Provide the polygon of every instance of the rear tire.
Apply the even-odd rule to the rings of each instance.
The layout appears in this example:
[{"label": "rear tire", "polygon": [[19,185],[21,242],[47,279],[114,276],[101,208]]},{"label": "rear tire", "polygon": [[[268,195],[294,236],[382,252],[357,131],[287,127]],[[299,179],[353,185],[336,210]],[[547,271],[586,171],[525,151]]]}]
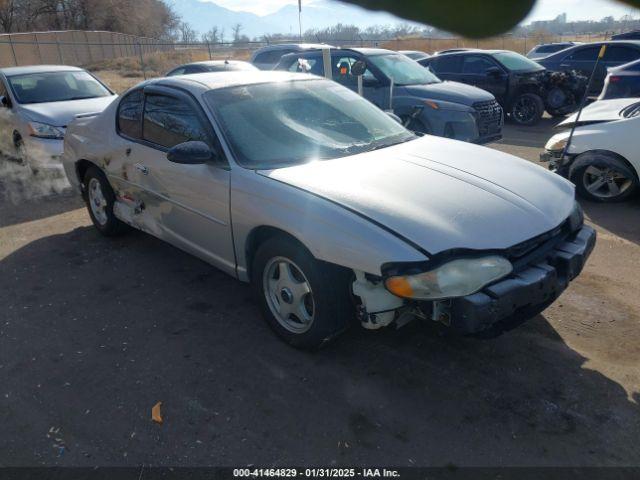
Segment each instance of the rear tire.
[{"label": "rear tire", "polygon": [[113,210],[115,202],[115,194],[105,175],[98,167],[93,166],[88,168],[83,178],[84,190],[84,197],[87,208],[92,221],[97,230],[104,236],[114,236],[119,235],[128,230],[128,226],[115,217]]},{"label": "rear tire", "polygon": [[269,239],[260,246],[255,254],[252,266],[252,287],[258,299],[264,318],[275,333],[283,340],[295,348],[314,350],[324,345],[347,329],[353,316],[353,308],[350,302],[348,283],[351,272],[340,267],[316,260],[300,243],[283,234]]},{"label": "rear tire", "polygon": [[589,200],[604,203],[614,203],[626,200],[638,190],[638,180],[634,171],[622,160],[613,154],[605,152],[588,152],[576,157],[569,170],[569,179],[575,184],[578,194]]},{"label": "rear tire", "polygon": [[537,124],[540,120],[544,112],[544,104],[542,100],[538,95],[531,93],[524,93],[515,98],[511,106],[510,113],[511,120],[520,125],[529,126]]}]

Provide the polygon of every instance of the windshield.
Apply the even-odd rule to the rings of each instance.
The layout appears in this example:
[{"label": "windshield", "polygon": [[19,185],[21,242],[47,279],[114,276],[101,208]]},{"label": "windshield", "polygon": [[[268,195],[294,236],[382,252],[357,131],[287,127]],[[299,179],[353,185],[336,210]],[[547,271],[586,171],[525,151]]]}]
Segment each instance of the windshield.
[{"label": "windshield", "polygon": [[214,112],[238,162],[247,168],[268,169],[304,163],[309,161],[336,158],[381,148],[416,138],[417,137],[372,104],[350,90],[333,82],[325,80],[299,80],[297,81],[260,84],[213,90],[205,94],[206,102]]},{"label": "windshield", "polygon": [[522,55],[512,52],[501,52],[493,54],[493,57],[509,70],[518,71],[544,70],[544,67],[534,61],[531,60]]},{"label": "windshield", "polygon": [[374,65],[384,73],[388,78],[393,79],[395,84],[400,85],[415,85],[422,84],[439,83],[440,79],[427,69],[404,55],[398,54],[389,54],[387,55],[375,55],[367,57],[367,61]]},{"label": "windshield", "polygon": [[101,97],[113,95],[110,91],[86,71],[68,71],[66,72],[57,72],[37,73],[18,75],[8,77],[8,81],[16,99],[21,104],[28,104],[65,101]]}]

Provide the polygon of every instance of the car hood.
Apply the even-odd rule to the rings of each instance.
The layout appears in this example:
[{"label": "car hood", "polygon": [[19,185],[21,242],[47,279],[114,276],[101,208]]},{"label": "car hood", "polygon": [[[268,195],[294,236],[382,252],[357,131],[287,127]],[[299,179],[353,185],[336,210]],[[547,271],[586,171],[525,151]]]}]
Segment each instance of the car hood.
[{"label": "car hood", "polygon": [[338,159],[312,162],[302,165],[279,169],[257,171],[261,175],[306,191],[341,205],[391,230],[432,254],[458,248],[480,250],[508,248],[554,229],[569,216],[574,206],[574,187],[568,181],[534,164],[510,155],[476,145],[428,136],[398,146]]},{"label": "car hood", "polygon": [[23,104],[19,106],[21,110],[29,120],[44,123],[55,126],[66,127],[78,114],[96,113],[101,112],[117,98],[117,94],[109,96],[78,100],[32,104]]},{"label": "car hood", "polygon": [[[623,109],[633,104],[640,102],[640,98],[619,98],[621,99],[601,100],[597,101],[589,105],[582,110],[579,120],[579,124],[605,122],[619,120],[622,118],[620,114]],[[574,124],[577,118],[577,112],[576,112],[557,125],[560,127],[568,127]]]},{"label": "car hood", "polygon": [[451,102],[470,106],[477,102],[494,100],[494,96],[490,93],[484,90],[458,82],[446,81],[445,82],[421,85],[414,85],[399,87],[396,94],[400,95],[403,93],[421,98]]}]

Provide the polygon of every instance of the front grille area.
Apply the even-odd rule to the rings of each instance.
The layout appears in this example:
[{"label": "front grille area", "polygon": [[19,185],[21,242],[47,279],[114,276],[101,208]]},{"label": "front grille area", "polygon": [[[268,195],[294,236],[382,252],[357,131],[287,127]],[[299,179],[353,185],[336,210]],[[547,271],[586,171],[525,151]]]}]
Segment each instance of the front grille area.
[{"label": "front grille area", "polygon": [[503,119],[503,112],[502,108],[496,100],[491,100],[489,101],[477,102],[472,105],[478,115],[478,128],[480,136],[484,136],[498,133],[501,131]]}]

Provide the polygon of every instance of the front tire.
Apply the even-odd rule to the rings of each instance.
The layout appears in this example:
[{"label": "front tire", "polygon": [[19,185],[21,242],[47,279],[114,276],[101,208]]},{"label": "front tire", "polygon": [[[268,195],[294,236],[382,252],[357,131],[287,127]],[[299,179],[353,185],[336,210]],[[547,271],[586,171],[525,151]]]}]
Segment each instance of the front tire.
[{"label": "front tire", "polygon": [[540,96],[532,93],[525,93],[518,96],[513,102],[510,111],[510,118],[517,124],[525,126],[531,126],[537,124],[540,120],[544,112],[544,104]]},{"label": "front tire", "polygon": [[350,277],[348,270],[316,260],[301,244],[285,235],[280,235],[269,239],[260,246],[255,254],[252,266],[252,285],[259,302],[264,318],[275,333],[291,346],[302,349],[315,350],[334,338],[348,328],[353,312],[349,294],[348,281]]},{"label": "front tire", "polygon": [[604,203],[620,202],[629,198],[638,188],[638,181],[635,174],[624,161],[612,154],[605,152],[588,152],[577,157],[571,166],[569,172],[569,179],[575,184],[579,195],[589,200]]},{"label": "front tire", "polygon": [[113,212],[113,208],[115,203],[115,194],[106,177],[101,170],[94,166],[86,171],[83,181],[84,187],[84,197],[90,217],[96,229],[104,236],[115,236],[121,234],[127,230],[127,226],[116,217]]}]

